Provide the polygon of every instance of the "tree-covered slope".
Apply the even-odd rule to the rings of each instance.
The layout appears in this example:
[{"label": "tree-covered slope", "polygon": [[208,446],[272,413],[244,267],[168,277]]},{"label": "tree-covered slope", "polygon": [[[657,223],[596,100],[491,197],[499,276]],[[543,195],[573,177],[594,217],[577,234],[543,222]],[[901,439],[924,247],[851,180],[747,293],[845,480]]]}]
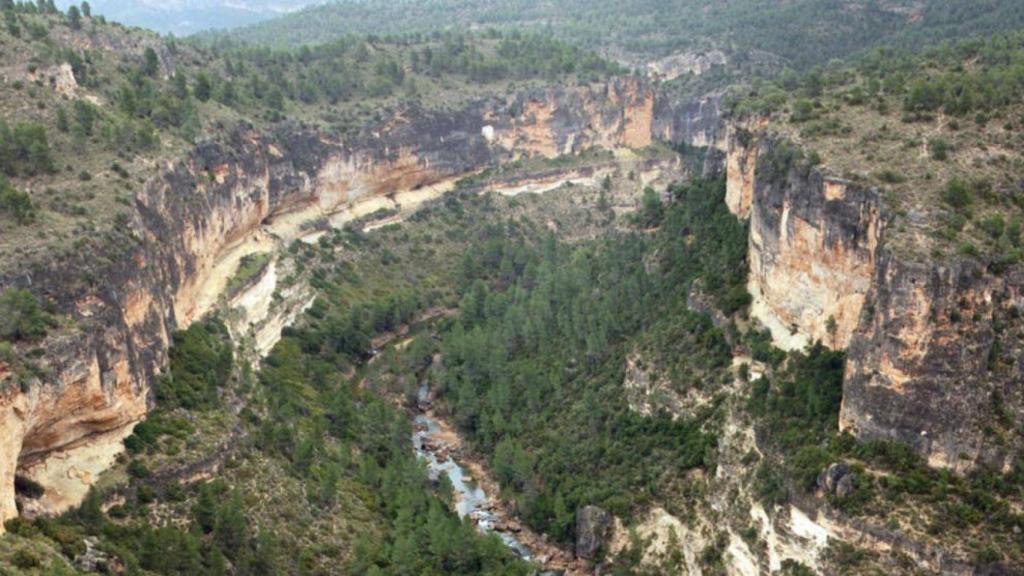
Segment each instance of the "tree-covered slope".
[{"label": "tree-covered slope", "polygon": [[[246,0],[241,2],[228,0],[92,0],[91,5],[92,12],[117,22],[180,36],[213,29],[224,29],[248,25],[294,11],[317,2],[316,0]],[[57,4],[62,10],[79,3],[67,0],[58,0]]]},{"label": "tree-covered slope", "polygon": [[280,44],[313,43],[351,33],[387,34],[494,27],[546,30],[573,43],[619,56],[661,56],[675,51],[696,49],[757,50],[771,52],[798,67],[824,63],[880,45],[916,47],[968,34],[1007,30],[1024,24],[1024,7],[1011,0],[939,0],[929,1],[742,0],[735,2],[707,2],[691,0],[586,0],[575,2],[464,0],[399,1],[373,0],[348,0],[311,8],[234,32],[235,37],[261,43]]}]

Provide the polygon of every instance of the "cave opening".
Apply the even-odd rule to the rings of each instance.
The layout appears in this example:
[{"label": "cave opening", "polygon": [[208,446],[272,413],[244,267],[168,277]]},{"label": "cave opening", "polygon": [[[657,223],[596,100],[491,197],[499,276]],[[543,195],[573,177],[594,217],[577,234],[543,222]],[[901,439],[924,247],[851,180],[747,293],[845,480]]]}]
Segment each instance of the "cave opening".
[{"label": "cave opening", "polygon": [[33,500],[41,498],[45,494],[45,489],[42,485],[28,477],[21,475],[15,475],[14,485],[16,496]]}]

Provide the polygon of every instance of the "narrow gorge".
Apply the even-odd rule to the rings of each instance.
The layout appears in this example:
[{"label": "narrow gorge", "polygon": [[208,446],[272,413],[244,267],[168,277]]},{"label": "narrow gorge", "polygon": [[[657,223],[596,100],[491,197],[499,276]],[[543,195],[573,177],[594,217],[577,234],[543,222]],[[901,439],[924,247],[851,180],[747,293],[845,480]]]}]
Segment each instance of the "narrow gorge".
[{"label": "narrow gorge", "polygon": [[[335,141],[327,134],[289,124],[267,134],[242,126],[233,130],[227,144],[201,144],[189,157],[166,167],[135,195],[135,214],[123,225],[121,245],[110,246],[108,254],[71,264],[48,262],[4,277],[0,285],[38,290],[76,327],[69,335],[48,339],[45,372],[52,375],[5,391],[3,423],[8,437],[2,475],[4,518],[15,516],[14,477],[21,472],[44,486],[43,512],[60,512],[78,503],[98,474],[112,462],[122,439],[146,413],[152,380],[166,368],[170,335],[210,311],[239,260],[264,238],[282,247],[358,210],[359,203],[440,185],[500,161],[522,156],[571,154],[597,145],[609,148],[644,146],[657,139],[689,141],[698,144],[715,141],[719,120],[715,98],[683,103],[656,100],[653,88],[635,79],[616,79],[607,84],[542,90],[475,105],[464,111],[439,112],[411,109],[347,142]],[[86,278],[119,279],[117,286],[91,287]],[[257,325],[267,320],[265,312],[247,321]],[[262,350],[268,350],[274,336],[263,336]]]},{"label": "narrow gorge", "polygon": [[[1015,472],[1024,440],[1012,431],[1024,426],[1021,351],[1024,267],[1016,263],[1001,271],[958,256],[926,259],[890,238],[901,233],[889,196],[876,182],[814,159],[799,138],[758,115],[729,114],[721,91],[690,99],[658,83],[627,75],[606,80],[527,90],[479,99],[458,110],[411,105],[346,137],[296,121],[280,121],[265,129],[241,122],[217,140],[203,141],[178,160],[163,163],[133,191],[128,216],[117,221],[117,236],[100,250],[69,261],[31,259],[0,277],[0,289],[26,289],[53,312],[54,328],[44,340],[20,346],[39,361],[28,377],[0,359],[0,426],[7,441],[0,447],[0,520],[54,516],[79,507],[155,402],[155,383],[167,376],[174,334],[216,313],[224,318],[240,356],[254,369],[307,310],[318,314],[319,277],[282,255],[322,244],[353,222],[357,238],[415,217],[418,208],[443,206],[452,191],[495,192],[511,207],[520,193],[580,188],[603,191],[597,200],[568,196],[585,208],[584,239],[615,238],[614,216],[653,239],[665,223],[662,203],[680,203],[668,181],[724,182],[724,206],[746,232],[744,300],[723,311],[723,297],[693,278],[685,302],[693,313],[680,340],[698,333],[730,358],[703,373],[684,373],[694,386],[680,392],[643,346],[632,347],[621,370],[630,410],[667,429],[693,420],[695,433],[713,438],[702,461],[686,465],[686,477],[650,480],[670,484],[678,501],[644,493],[643,510],[630,520],[589,505],[557,519],[575,537],[577,557],[596,562],[633,556],[650,568],[678,550],[680,573],[703,574],[710,549],[728,574],[751,576],[802,566],[827,574],[836,543],[892,555],[934,573],[977,574],[972,558],[936,535],[848,512],[841,508],[855,478],[882,477],[882,472],[808,456],[817,446],[784,458],[816,469],[802,492],[774,501],[764,496],[762,470],[782,465],[766,429],[751,416],[751,397],[785,378],[806,358],[843,364],[837,430],[852,442],[896,441],[927,462],[931,473],[956,479],[978,471]],[[457,304],[493,312],[508,304],[476,294],[474,284]],[[513,277],[534,271],[520,261],[502,268],[498,283],[511,290]],[[619,185],[630,188],[620,215],[608,206],[607,193]],[[672,276],[656,264],[665,251],[643,253],[645,271]],[[505,423],[474,419],[469,427],[484,436]],[[673,241],[688,245],[704,242],[686,226]],[[259,261],[253,275],[231,285],[240,267]],[[572,162],[597,151],[608,155],[582,168]],[[589,349],[580,363],[599,365],[601,354]],[[584,370],[572,359],[561,372],[572,377]],[[510,348],[525,347],[514,335],[506,335]],[[41,492],[24,498],[25,484]],[[888,556],[877,566],[896,569]],[[526,162],[549,161],[535,171]]]}]

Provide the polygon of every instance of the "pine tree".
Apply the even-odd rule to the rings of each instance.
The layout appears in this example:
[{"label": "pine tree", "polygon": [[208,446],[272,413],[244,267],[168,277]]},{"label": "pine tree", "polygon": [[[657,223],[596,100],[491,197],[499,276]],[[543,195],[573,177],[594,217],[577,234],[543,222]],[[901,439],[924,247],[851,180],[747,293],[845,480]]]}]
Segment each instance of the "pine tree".
[{"label": "pine tree", "polygon": [[19,225],[23,225],[33,222],[36,215],[36,210],[32,203],[31,198],[27,193],[19,190],[9,183],[4,176],[0,173],[0,214],[6,214],[13,218]]},{"label": "pine tree", "polygon": [[67,113],[63,106],[58,106],[56,114],[56,125],[58,130],[63,133],[68,133],[70,125]]},{"label": "pine tree", "polygon": [[230,498],[218,511],[216,525],[214,532],[214,539],[228,558],[232,560],[239,560],[247,547],[247,523],[245,518],[243,502],[240,494],[236,492]]},{"label": "pine tree", "polygon": [[180,101],[184,101],[188,99],[189,95],[187,84],[187,80],[183,72],[177,71],[173,78],[173,90],[174,94]]},{"label": "pine tree", "polygon": [[159,70],[159,59],[155,50],[151,47],[147,47],[144,54],[144,61],[142,69],[143,74],[150,77],[156,77]]},{"label": "pine tree", "polygon": [[212,86],[209,78],[204,72],[197,75],[193,91],[193,93],[196,99],[202,102],[206,102],[210,99],[212,92]]},{"label": "pine tree", "polygon": [[69,27],[74,30],[78,30],[81,29],[81,13],[78,7],[74,5],[69,7],[67,14],[67,19]]}]

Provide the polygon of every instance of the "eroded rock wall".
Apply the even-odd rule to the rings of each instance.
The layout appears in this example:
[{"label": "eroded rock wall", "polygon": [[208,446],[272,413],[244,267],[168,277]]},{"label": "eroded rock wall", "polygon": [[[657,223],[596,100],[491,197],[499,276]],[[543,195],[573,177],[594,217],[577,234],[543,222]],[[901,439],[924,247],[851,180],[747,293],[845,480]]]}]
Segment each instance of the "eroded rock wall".
[{"label": "eroded rock wall", "polygon": [[640,78],[615,78],[607,83],[533,90],[512,97],[505,102],[488,104],[484,112],[486,133],[489,141],[515,153],[550,156],[575,153],[596,146],[609,149],[621,147],[640,148],[657,141],[680,142],[702,147],[713,145],[725,136],[720,111],[721,96],[715,95],[691,99],[663,95]]},{"label": "eroded rock wall", "polygon": [[[785,350],[799,349],[816,340],[838,349],[846,347],[860,320],[862,309],[875,277],[877,257],[883,229],[880,197],[877,190],[824,175],[799,157],[789,145],[765,138],[759,142],[752,187],[744,181],[742,199],[750,191],[749,290],[753,298],[751,314],[770,330],[777,345]],[[741,167],[745,172],[751,162],[743,157]]]},{"label": "eroded rock wall", "polygon": [[925,456],[931,465],[965,472],[982,464],[1009,472],[1021,448],[1020,430],[1024,413],[1024,366],[1018,341],[1022,331],[1019,311],[1023,305],[1024,271],[1015,269],[996,275],[974,262],[916,263],[887,254],[880,261],[869,313],[850,345],[846,369],[840,427],[864,439],[889,439],[904,442]]},{"label": "eroded rock wall", "polygon": [[749,219],[751,205],[753,201],[756,169],[759,148],[763,133],[757,126],[749,127],[743,124],[733,123],[727,129],[725,166],[726,180],[726,203],[730,211],[740,219]]},{"label": "eroded rock wall", "polygon": [[1024,304],[1024,271],[1017,267],[995,273],[981,263],[958,258],[929,259],[891,252],[884,243],[885,209],[878,190],[831,176],[812,166],[786,141],[753,129],[747,124],[727,131],[727,203],[736,216],[751,219],[749,247],[751,315],[771,331],[776,346],[796,350],[815,340],[848,351],[840,427],[862,439],[890,439],[909,444],[934,466],[966,472],[982,464],[1009,471],[1023,444],[1017,431],[1024,425],[1024,370],[1018,336],[1024,333],[1019,311]]},{"label": "eroded rock wall", "polygon": [[[0,363],[0,380],[6,384],[0,400],[0,522],[17,514],[14,486],[15,473],[29,476],[47,489],[42,498],[26,503],[28,513],[55,513],[79,503],[97,475],[113,462],[123,438],[146,413],[152,380],[165,368],[171,333],[213,310],[240,257],[257,249],[267,237],[279,244],[301,236],[308,222],[324,219],[365,199],[415,189],[479,170],[496,161],[524,155],[552,156],[592,147],[642,147],[656,139],[685,140],[694,145],[716,140],[719,122],[716,97],[692,103],[664,99],[642,80],[626,78],[603,83],[536,91],[476,103],[456,112],[410,108],[346,141],[297,125],[282,125],[267,133],[241,126],[219,142],[202,143],[183,160],[167,165],[136,194],[133,210],[100,251],[73,263],[40,262],[0,274],[0,287],[25,286],[57,310],[63,327],[38,346],[45,350],[35,378],[16,384],[11,368]],[[260,332],[257,345],[265,349],[273,340]],[[281,319],[293,318],[301,308],[301,301]]]}]

